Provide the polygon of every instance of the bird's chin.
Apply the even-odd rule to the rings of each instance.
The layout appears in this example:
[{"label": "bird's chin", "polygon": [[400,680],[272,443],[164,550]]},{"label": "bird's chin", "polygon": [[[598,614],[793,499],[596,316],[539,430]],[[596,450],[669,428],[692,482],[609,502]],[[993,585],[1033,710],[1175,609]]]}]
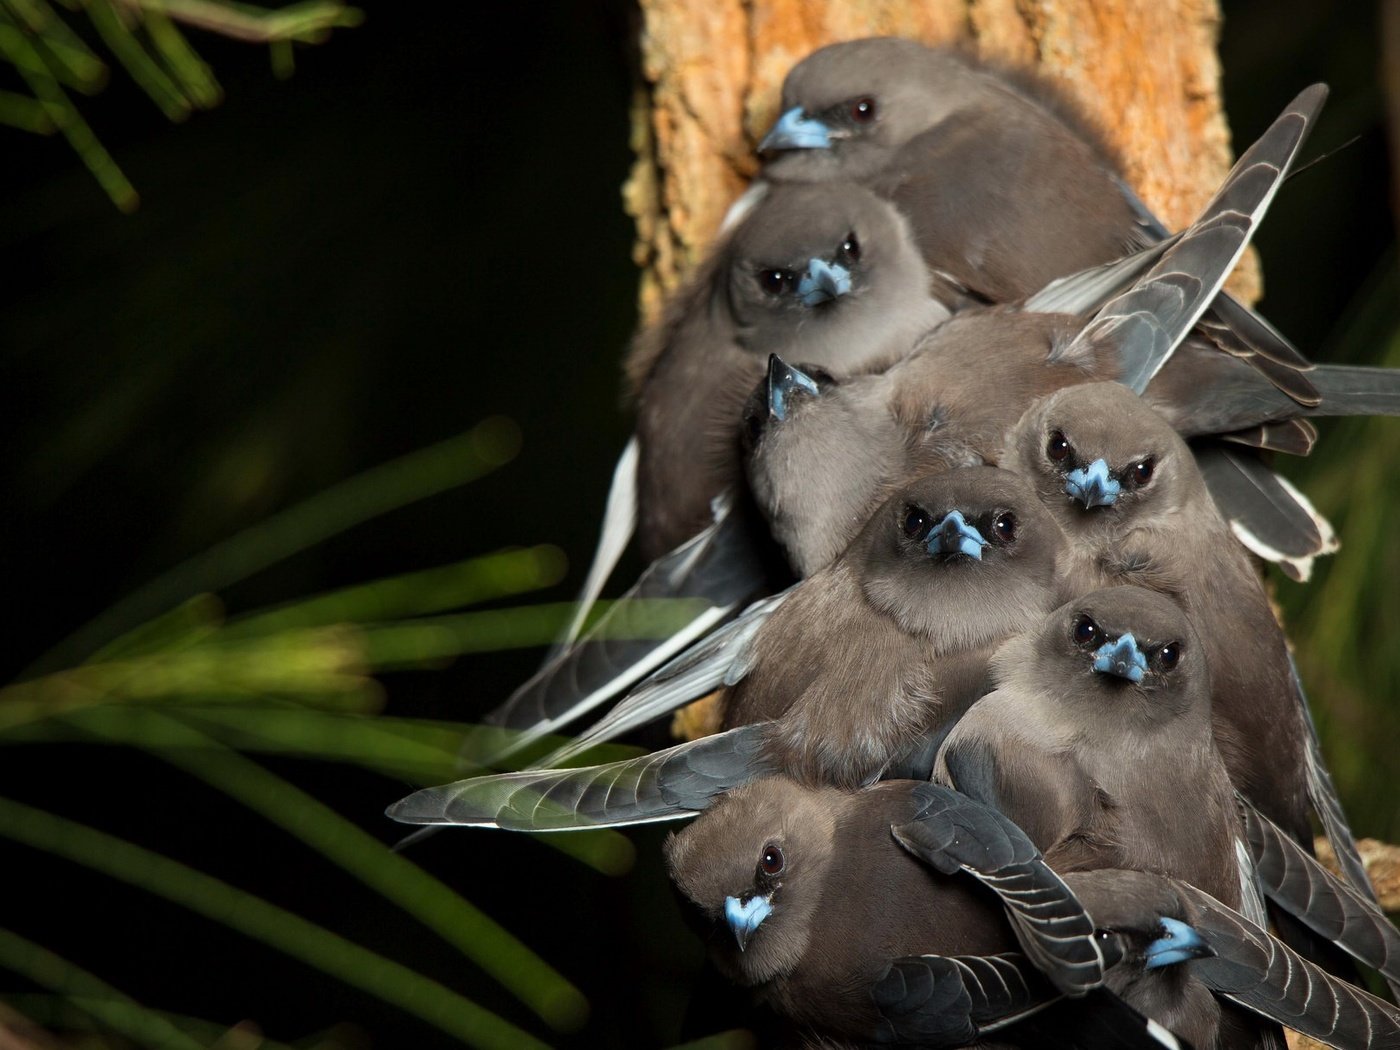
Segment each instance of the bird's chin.
[{"label": "bird's chin", "polygon": [[740,951],[727,929],[717,929],[710,953],[715,966],[726,980],[743,987],[753,987],[765,984],[782,974],[783,969],[767,950],[762,937],[762,931],[757,931],[744,951]]}]

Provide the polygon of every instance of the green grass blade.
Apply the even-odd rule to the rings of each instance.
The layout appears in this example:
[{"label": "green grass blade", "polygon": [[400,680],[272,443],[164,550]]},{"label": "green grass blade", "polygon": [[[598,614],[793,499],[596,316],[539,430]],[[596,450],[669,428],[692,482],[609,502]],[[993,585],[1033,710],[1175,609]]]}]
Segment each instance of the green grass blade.
[{"label": "green grass blade", "polygon": [[[532,605],[387,624],[369,624],[363,627],[367,662],[377,669],[395,669],[431,666],[461,654],[551,645],[574,614],[574,603],[543,603]],[[588,624],[614,608],[621,610],[599,637],[614,639],[667,638],[709,606],[701,599],[644,599],[596,603]]]},{"label": "green grass blade", "polygon": [[[331,1039],[302,1040],[300,1047],[266,1037],[251,1022],[241,1022],[230,1027],[207,1020],[169,1011],[146,1008],[148,1012],[164,1019],[197,1041],[200,1046],[220,1050],[342,1050],[343,1044]],[[66,996],[34,993],[0,995],[1,1003],[46,1029],[88,1033],[102,1031],[101,1026],[87,1007],[91,998],[80,995]]]},{"label": "green grass blade", "polygon": [[284,80],[290,79],[295,74],[295,57],[293,44],[290,39],[278,38],[270,41],[268,46],[270,64],[273,74],[277,79]]},{"label": "green grass blade", "polygon": [[223,605],[213,594],[200,594],[128,632],[104,646],[92,655],[90,662],[104,662],[164,650],[184,648],[213,636],[223,625]]},{"label": "green grass blade", "polygon": [[144,1008],[102,980],[41,946],[6,929],[0,928],[0,966],[25,977],[35,983],[65,996],[108,1029],[146,1046],[174,1050],[200,1050],[200,1044],[158,1013]]},{"label": "green grass blade", "polygon": [[17,70],[34,96],[44,107],[50,118],[115,205],[124,212],[132,212],[140,204],[138,194],[51,74],[40,56],[20,32],[12,26],[0,24],[0,56]]},{"label": "green grass blade", "polygon": [[519,449],[519,431],[510,420],[492,416],[468,432],[371,469],[326,490],[176,566],[123,599],[50,650],[25,672],[30,676],[76,663],[113,639],[198,594],[217,591],[358,524],[477,479],[509,461]]},{"label": "green grass blade", "polygon": [[[159,747],[149,748],[155,755],[234,798],[313,849],[432,929],[493,977],[553,1028],[575,1030],[587,1016],[587,1003],[582,994],[526,946],[450,889],[314,798],[240,754],[220,745],[204,733],[149,708],[144,713],[168,738]],[[78,725],[96,734],[124,739],[123,712],[109,707],[81,712]]]},{"label": "green grass blade", "polygon": [[101,704],[137,701],[227,702],[238,697],[247,700],[269,696],[293,696],[305,703],[354,710],[377,710],[382,701],[380,686],[365,674],[362,643],[353,629],[332,627],[289,632],[242,642],[213,642],[104,663],[89,664],[0,688],[0,733],[30,720]]},{"label": "green grass blade", "polygon": [[[465,735],[479,727],[452,724],[334,714],[295,708],[262,708],[205,706],[180,711],[180,721],[226,745],[246,750],[335,762],[349,762],[417,787],[460,779],[458,752]],[[0,737],[0,744],[94,741],[93,733],[81,728],[90,718],[102,717],[105,736],[96,739],[154,750],[188,746],[188,737],[169,731],[170,718],[151,719],[146,708],[134,706],[108,712],[61,718],[50,717],[7,729]],[[620,876],[633,869],[636,849],[628,838],[615,830],[598,829],[566,835],[536,836],[535,841],[556,850],[605,875]],[[599,763],[637,756],[639,749],[624,745],[603,745],[590,756]]]},{"label": "green grass blade", "polygon": [[528,548],[508,550],[465,560],[454,564],[395,576],[330,592],[236,620],[223,633],[230,637],[347,622],[383,621],[428,614],[534,591],[556,584],[563,576],[567,564],[561,551],[550,544]]},{"label": "green grass blade", "polygon": [[28,132],[45,135],[54,133],[57,129],[44,106],[35,99],[11,91],[0,91],[0,123]]},{"label": "green grass blade", "polygon": [[219,104],[223,96],[222,90],[211,68],[190,45],[175,24],[159,9],[146,8],[143,23],[152,45],[174,77],[178,80],[185,95],[200,109],[209,109]]},{"label": "green grass blade", "polygon": [[[463,743],[495,728],[468,724],[394,718],[310,709],[295,705],[204,702],[179,708],[179,719],[235,749],[320,761],[349,763],[418,785],[438,784],[470,774],[461,769],[460,753]],[[67,742],[83,736],[65,719],[49,714],[7,727],[0,735],[0,744]],[[127,740],[147,746],[171,746],[171,742],[147,722],[143,705],[128,705],[114,716],[127,734]],[[612,743],[590,749],[587,760],[598,764],[637,757],[641,748]],[[487,738],[491,754],[505,750],[507,731],[499,730]],[[566,742],[563,736],[547,737],[540,746],[550,751]],[[550,836],[554,842],[571,836]]]},{"label": "green grass blade", "polygon": [[437,982],[273,904],[169,858],[74,821],[0,797],[0,835],[59,856],[172,901],[272,947],[408,1012],[473,1046],[485,1048],[541,1048],[546,1046],[529,1034]]},{"label": "green grass blade", "polygon": [[168,119],[174,122],[180,122],[187,118],[191,110],[190,101],[179,87],[151,57],[126,25],[122,16],[109,0],[85,0],[90,20],[109,48],[129,74]]},{"label": "green grass blade", "polygon": [[344,4],[341,0],[306,0],[275,9],[269,9],[230,0],[137,0],[141,7],[161,10],[180,22],[234,39],[257,43],[278,41],[319,42],[334,28],[354,28],[363,22],[363,13]]},{"label": "green grass blade", "polygon": [[107,67],[88,46],[49,5],[41,0],[4,0],[3,7],[11,11],[19,23],[24,25],[31,35],[30,39],[38,51],[50,60],[47,64],[50,72],[60,81],[85,93],[95,92],[106,82]]}]

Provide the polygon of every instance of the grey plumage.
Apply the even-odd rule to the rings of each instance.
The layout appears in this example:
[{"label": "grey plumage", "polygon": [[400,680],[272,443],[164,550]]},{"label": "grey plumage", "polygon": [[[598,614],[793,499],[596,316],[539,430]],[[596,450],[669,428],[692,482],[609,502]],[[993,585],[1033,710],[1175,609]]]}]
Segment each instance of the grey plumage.
[{"label": "grey plumage", "polygon": [[[929,267],[949,301],[1008,302],[1023,299],[1059,275],[1099,264],[1163,238],[1167,232],[1120,178],[1095,135],[1047,81],[978,64],[948,50],[926,48],[909,41],[877,38],[833,45],[813,53],[792,69],[783,87],[783,118],[760,146],[768,148],[764,177],[777,182],[858,179],[889,198],[908,216]],[[1309,363],[1266,323],[1226,296],[1203,330],[1220,348],[1253,362],[1278,385],[1306,403],[1315,397],[1305,374]],[[1316,109],[1297,113],[1304,132]]]},{"label": "grey plumage", "polygon": [[[625,367],[637,399],[639,537],[643,557],[657,558],[700,530],[708,521],[708,502],[739,479],[738,431],[742,407],[774,352],[844,374],[884,364],[907,350],[917,336],[948,313],[926,294],[927,276],[902,219],[892,207],[855,185],[774,188],[759,208],[727,236],[671,302],[662,323],[640,334]],[[845,274],[845,291],[828,297],[803,295],[799,287],[818,261]]]},{"label": "grey plumage", "polygon": [[1231,903],[1240,901],[1234,845],[1238,827],[1229,779],[1215,749],[1211,731],[1210,680],[1204,647],[1184,612],[1170,600],[1138,587],[1114,587],[1087,594],[1050,613],[1038,627],[1002,645],[991,662],[995,690],[979,700],[952,729],[937,758],[934,779],[999,809],[1022,827],[1059,871],[1109,867],[1136,868],[1173,874],[1208,888]]},{"label": "grey plumage", "polygon": [[1340,543],[1331,525],[1299,490],[1253,455],[1222,442],[1195,442],[1193,449],[1195,459],[1218,511],[1237,540],[1253,554],[1276,564],[1294,581],[1305,582],[1310,576],[1314,558],[1338,551]]},{"label": "grey plumage", "polygon": [[[1057,282],[1040,301],[1064,313],[1039,313],[1035,296],[1023,306],[965,310],[930,332],[908,356],[882,372],[812,384],[817,395],[796,399],[784,420],[772,420],[747,442],[746,472],[757,501],[798,572],[814,571],[853,529],[901,478],[970,462],[996,462],[1007,430],[1031,401],[1055,389],[1097,379],[1130,379],[1141,385],[1155,378],[1193,374],[1201,361],[1230,360],[1224,352],[1196,343],[1179,346],[1227,275],[1299,145],[1307,120],[1320,104],[1322,91],[1310,89],[1247,151],[1197,223],[1158,254],[1145,274],[1117,265],[1093,275]],[[1121,283],[1103,285],[1105,273]]]},{"label": "grey plumage", "polygon": [[[1292,670],[1285,639],[1258,575],[1217,510],[1189,447],[1160,414],[1119,384],[1093,384],[1061,390],[1031,407],[1011,435],[1003,461],[1032,480],[1042,500],[1070,538],[1066,568],[1074,590],[1123,582],[1138,584],[1174,596],[1190,612],[1205,648],[1213,680],[1213,733],[1232,780],[1241,792],[1300,841],[1310,841],[1308,716]],[[1110,483],[1122,489],[1111,501],[1090,505],[1067,494],[1068,478],[1100,462]]]},{"label": "grey plumage", "polygon": [[[1017,916],[1016,933],[1045,969],[1022,994],[982,1003],[982,1015],[968,998],[951,1005],[943,1020],[950,1036],[980,1022],[990,1025],[1056,996],[1056,985],[1079,996],[1102,983],[1103,959],[1090,921],[1024,835],[1000,815],[935,785],[888,781],[858,792],[806,786],[781,776],[735,791],[666,843],[667,864],[675,885],[713,927],[710,951],[721,971],[796,1024],[820,1033],[864,1042],[875,1038],[880,1028],[870,990],[894,956],[920,953],[989,956],[1017,948],[1005,911]],[[891,825],[904,842],[916,843],[919,860],[896,844]]]},{"label": "grey plumage", "polygon": [[[775,188],[761,209],[728,234],[669,304],[664,319],[636,339],[625,369],[638,406],[637,433],[619,463],[597,559],[581,597],[584,606],[591,604],[635,527],[641,554],[655,562],[624,597],[701,597],[714,608],[701,611],[686,637],[691,638],[724,620],[767,585],[760,524],[749,519],[744,505],[731,491],[740,481],[740,434],[745,401],[768,367],[770,354],[799,354],[803,362],[848,373],[885,365],[906,351],[921,333],[948,315],[927,293],[927,276],[904,222],[891,206],[854,184]],[[530,740],[603,702],[658,665],[659,643],[598,644],[606,629],[575,639],[583,611],[541,671],[487,718],[492,724],[526,730]]]},{"label": "grey plumage", "polygon": [[1189,980],[1250,1011],[1332,1046],[1347,1048],[1400,1047],[1400,1011],[1353,986],[1338,980],[1292,952],[1287,946],[1205,892],[1182,882],[1136,871],[1097,871],[1071,874],[1066,879],[1098,924],[1121,930],[1154,928],[1163,915],[1186,922],[1211,947],[1212,955],[1186,963],[1183,968]]},{"label": "grey plumage", "polygon": [[632,759],[577,769],[537,769],[475,777],[415,792],[386,809],[389,818],[409,824],[488,827],[531,832],[568,831],[611,825],[624,826],[692,817],[730,789],[779,771],[764,725],[753,725]]},{"label": "grey plumage", "polygon": [[[848,379],[813,401],[829,381],[821,373],[775,398],[771,373],[747,433],[749,480],[776,537],[801,576],[830,563],[898,482],[936,469],[994,461],[1005,430],[1036,395],[1070,382],[1156,370],[1214,295],[1299,143],[1303,121],[1290,110],[1244,157],[1193,230],[1131,265],[1116,264],[1103,273],[1056,283],[1055,302],[1067,309],[1065,296],[1090,296],[1099,312],[1093,321],[1012,310],[969,311],[934,330],[914,354],[883,371]],[[636,358],[656,396],[643,396],[638,482],[644,535],[673,536],[690,532],[698,521],[684,500],[704,501],[730,479],[730,466],[713,473],[706,464],[731,463],[737,408],[725,402],[740,375],[761,375],[753,338],[771,347],[799,341],[804,360],[875,368],[928,320],[923,306],[895,310],[886,286],[927,305],[927,297],[909,290],[909,275],[921,269],[890,209],[852,187],[828,186],[774,190],[767,206],[744,221],[707,269],[678,307],[654,351]],[[574,644],[491,716],[491,721],[537,736],[606,700],[655,664],[663,646],[643,643],[623,647]],[[741,511],[729,510],[718,534],[703,539],[704,563],[688,548],[672,555],[639,586],[648,594],[700,594],[711,601],[683,634],[690,640],[721,622],[767,583]],[[763,291],[758,277],[781,264],[767,262],[783,243],[793,259],[835,239],[845,246],[853,223],[863,230],[859,260],[851,260],[851,292],[814,307]],[[704,451],[701,417],[733,420],[720,428],[727,451],[717,460]],[[645,525],[648,504],[661,515],[681,514],[671,525]],[[1297,107],[1309,112],[1321,103],[1320,90],[1302,95]],[[663,498],[661,490],[684,478],[684,499]],[[807,218],[803,209],[823,204],[808,195],[835,195]],[[1114,280],[1132,285],[1113,300]],[[724,583],[724,594],[710,594],[715,579]],[[710,396],[715,383],[724,388],[719,402]],[[775,426],[769,410],[790,418]],[[647,496],[648,476],[660,487]]]},{"label": "grey plumage", "polygon": [[[768,577],[743,515],[735,511],[731,498],[717,501],[715,521],[675,551],[651,564],[636,582],[583,636],[564,648],[483,720],[489,726],[518,730],[507,751],[484,756],[469,744],[467,753],[477,760],[497,761],[566,726],[610,700],[729,619],[760,591]],[[655,601],[678,603],[658,611]],[[669,630],[656,632],[657,623],[667,623]]]},{"label": "grey plumage", "polygon": [[[988,657],[999,642],[1030,624],[1059,600],[1055,580],[1061,539],[1049,516],[1017,477],[988,467],[931,476],[904,487],[867,521],[857,540],[832,564],[644,681],[598,728],[555,755],[559,759],[672,710],[720,685],[728,686],[725,727],[770,720],[787,756],[784,767],[828,782],[857,785],[880,773],[922,737],[949,724],[983,692]],[[985,540],[976,557],[942,551],[930,537],[935,526],[956,513]]]},{"label": "grey plumage", "polygon": [[[1057,600],[1056,568],[1063,537],[1022,479],[992,467],[936,475],[909,486],[870,519],[857,542],[832,566],[767,603],[653,676],[578,744],[553,753],[549,761],[561,763],[600,741],[671,711],[722,683],[730,686],[723,725],[732,732],[624,763],[579,770],[544,769],[476,778],[418,792],[389,811],[406,822],[488,824],[546,830],[685,815],[670,781],[701,763],[716,776],[704,782],[705,798],[778,769],[811,781],[854,788],[875,780],[913,753],[932,754],[930,743],[984,692],[988,658],[1002,640],[1037,621]],[[935,530],[958,523],[950,550]]]},{"label": "grey plumage", "polygon": [[1381,911],[1374,898],[1346,884],[1322,867],[1315,858],[1246,801],[1241,799],[1242,823],[1260,886],[1267,897],[1314,932],[1383,974],[1395,994],[1400,994],[1400,934]]}]

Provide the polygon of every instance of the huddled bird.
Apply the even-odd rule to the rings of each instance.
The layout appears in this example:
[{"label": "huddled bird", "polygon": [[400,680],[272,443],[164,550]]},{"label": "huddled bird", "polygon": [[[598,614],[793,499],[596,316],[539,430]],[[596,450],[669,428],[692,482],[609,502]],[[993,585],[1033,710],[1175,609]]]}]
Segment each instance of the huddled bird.
[{"label": "huddled bird", "polygon": [[[1380,910],[1323,759],[1302,684],[1258,569],[1262,558],[1304,582],[1314,559],[1338,551],[1334,530],[1272,466],[1273,455],[1311,452],[1318,417],[1400,414],[1400,371],[1312,363],[1265,320],[1221,290],[1318,118],[1326,87],[1305,88],[1239,160],[1194,224],[1171,235],[1130,189],[1106,146],[1069,100],[1035,78],[905,40],[879,38],[832,45],[805,57],[786,77],[778,120],[758,144],[759,175],[660,320],[636,337],[623,368],[638,422],[613,478],[598,551],[574,621],[539,671],[486,719],[511,742],[472,756],[506,769],[415,792],[387,810],[401,823],[548,832],[690,820],[665,842],[665,867],[716,968],[802,1047],[1282,1048],[1285,1028],[1338,1047],[1400,1047],[1400,1010],[1360,986],[1359,963],[1400,992],[1400,933]],[[707,697],[719,709],[712,733],[619,761],[585,764],[591,751]],[[584,615],[632,539],[650,566],[595,627],[582,631]],[[620,620],[658,596],[689,603],[660,637],[634,637]],[[510,756],[572,725],[576,735],[525,768],[510,769]],[[1313,855],[1314,821],[1332,843],[1342,874],[1332,875]]]}]

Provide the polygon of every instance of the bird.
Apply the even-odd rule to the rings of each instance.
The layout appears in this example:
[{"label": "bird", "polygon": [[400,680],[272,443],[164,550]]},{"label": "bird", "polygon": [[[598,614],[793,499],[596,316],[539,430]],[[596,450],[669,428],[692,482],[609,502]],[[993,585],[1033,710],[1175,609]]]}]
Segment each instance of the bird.
[{"label": "bird", "polygon": [[[1243,157],[1199,222],[1182,237],[1118,265],[1061,281],[1018,309],[965,310],[932,330],[933,350],[911,354],[890,368],[837,381],[803,375],[770,361],[762,382],[765,425],[749,437],[748,476],[753,494],[799,575],[809,575],[841,550],[899,482],[928,470],[984,460],[1044,386],[1113,376],[1145,386],[1205,309],[1246,243],[1325,93],[1320,87],[1307,91]],[[580,638],[488,716],[488,721],[535,739],[596,708],[775,586],[755,553],[738,497],[723,504],[711,527],[657,565],[655,593],[695,595],[702,610],[673,640],[621,647],[602,630]],[[894,435],[887,444],[850,434],[828,417],[846,414],[870,419],[876,432]],[[965,419],[940,410],[940,390],[963,381]],[[1114,295],[1092,320],[1060,313],[1068,303],[1099,303]],[[834,448],[854,450],[855,468],[834,472],[825,453]],[[724,596],[696,594],[691,582],[723,580]],[[1002,370],[986,367],[988,343],[1001,350]],[[941,365],[942,351],[966,356]],[[885,426],[883,414],[894,414],[896,426]],[[890,401],[898,395],[904,407],[896,412]]]},{"label": "bird", "polygon": [[781,187],[724,239],[671,302],[661,323],[639,333],[623,367],[637,408],[639,547],[645,559],[661,557],[710,523],[709,502],[739,479],[738,438],[742,406],[774,353],[821,368],[854,374],[902,355],[923,332],[948,316],[948,311],[927,294],[927,274],[903,217],[889,204],[856,184]]},{"label": "bird", "polygon": [[1183,878],[1236,908],[1241,904],[1241,877],[1234,840],[1241,837],[1230,779],[1216,749],[1211,729],[1211,674],[1206,651],[1186,612],[1168,597],[1139,587],[1117,586],[1085,593],[1047,614],[1038,625],[1001,645],[992,660],[993,690],[978,700],[951,729],[935,760],[933,779],[998,809],[1024,829],[1058,871],[1104,868],[1142,869]]},{"label": "bird", "polygon": [[917,742],[935,737],[982,694],[990,655],[1002,641],[1033,623],[1061,600],[1057,580],[1062,537],[1022,479],[996,468],[976,467],[931,475],[902,487],[869,519],[858,537],[834,563],[759,606],[652,676],[597,725],[540,762],[555,766],[606,740],[663,715],[721,685],[726,686],[724,729],[765,722],[785,768],[825,782],[856,786],[879,774]]},{"label": "bird", "polygon": [[[1208,989],[1215,996],[1334,1047],[1400,1048],[1400,1010],[1351,984],[1337,979],[1289,949],[1284,943],[1198,887],[1148,872],[1100,870],[1066,874],[1064,879],[1102,930],[1138,943],[1159,937],[1163,919],[1182,924],[1209,950],[1163,974],[1165,978]],[[1107,985],[1151,1016],[1164,1019],[1116,981],[1110,969]],[[1167,1013],[1164,1022],[1189,1035],[1193,1026]],[[1198,991],[1181,1005],[1196,1011]],[[1221,1045],[1236,1045],[1227,1034],[1223,1036]]]},{"label": "bird", "polygon": [[[798,573],[815,570],[901,478],[950,465],[996,461],[1007,431],[1034,399],[1062,386],[1112,378],[1142,391],[1169,374],[1192,378],[1200,362],[1228,356],[1211,347],[1183,340],[1220,289],[1324,95],[1320,86],[1305,91],[1245,154],[1198,221],[1173,242],[1135,261],[1063,279],[1018,304],[964,310],[930,331],[910,353],[885,370],[856,375],[797,379],[784,392],[784,413],[749,409],[756,423],[746,428],[746,477],[757,504]],[[808,486],[808,479],[821,476],[832,447],[863,447],[862,469],[835,471],[825,483]],[[1183,420],[1188,420],[1195,393],[1189,382],[1180,382]]]},{"label": "bird", "polygon": [[1307,730],[1291,674],[1286,640],[1272,610],[1258,573],[1218,512],[1188,445],[1162,415],[1126,387],[1112,382],[1069,387],[1032,404],[1008,437],[1003,464],[1032,481],[1042,502],[1071,540],[1063,564],[1075,588],[1087,590],[1125,582],[1152,588],[1182,603],[1198,627],[1213,680],[1214,738],[1236,787],[1271,818],[1297,836],[1309,838],[1306,757]]},{"label": "bird", "polygon": [[1369,894],[1352,835],[1318,754],[1311,719],[1288,652],[1288,644],[1259,575],[1218,510],[1190,448],[1168,420],[1145,400],[1116,382],[1067,387],[1032,404],[1009,436],[1002,463],[1032,480],[1041,500],[1070,539],[1061,563],[1071,589],[1091,589],[1125,582],[1151,588],[1181,603],[1197,627],[1212,675],[1212,735],[1234,785],[1250,802],[1299,842],[1312,843],[1310,808],[1317,812],[1339,856],[1347,856],[1352,883]]},{"label": "bird", "polygon": [[[744,405],[776,353],[797,354],[812,368],[826,367],[849,374],[887,365],[914,344],[920,334],[949,315],[927,292],[927,274],[904,221],[891,205],[856,184],[835,184],[779,188],[763,210],[725,236],[669,304],[662,322],[638,334],[626,361],[629,395],[638,407],[635,432],[616,468],[596,555],[570,624],[539,671],[486,718],[493,727],[529,730],[504,751],[497,747],[474,759],[498,760],[520,750],[596,702],[608,699],[765,591],[791,581],[780,555],[771,555],[765,527],[743,497],[740,449]],[[583,622],[635,530],[641,555],[653,562],[585,639],[579,640]],[[690,613],[664,638],[638,638],[617,623],[634,606],[656,598],[681,599]]]},{"label": "bird", "polygon": [[1021,830],[993,810],[930,783],[892,780],[853,792],[776,775],[734,790],[664,844],[670,878],[695,914],[719,971],[804,1031],[828,1038],[872,1043],[881,1030],[872,989],[894,958],[919,953],[985,957],[1017,974],[1017,981],[990,992],[969,980],[932,1020],[938,1038],[923,1032],[923,1045],[961,1046],[979,1034],[996,1030],[1060,995],[1082,997],[1103,984],[1105,959],[1092,922]]},{"label": "bird", "polygon": [[[412,823],[496,823],[496,811],[528,806],[535,785],[554,782],[552,771],[598,743],[656,719],[721,685],[729,685],[723,728],[731,730],[697,748],[658,752],[634,784],[641,809],[627,809],[620,790],[606,820],[633,820],[673,791],[669,786],[648,798],[648,787],[703,766],[700,809],[715,795],[779,769],[815,782],[855,787],[898,769],[914,768],[926,778],[936,744],[948,726],[984,692],[988,659],[999,644],[1056,606],[1061,534],[1022,477],[984,466],[920,479],[899,492],[867,524],[860,539],[832,566],[768,600],[661,669],[594,728],[517,775],[477,777],[421,790],[390,809],[393,818]],[[559,820],[568,825],[570,808],[593,796],[584,773],[524,820],[542,822],[561,805]]]},{"label": "bird", "polygon": [[[953,303],[1004,303],[1022,300],[1063,275],[1109,261],[1165,238],[1168,233],[1127,185],[1094,128],[1047,78],[982,63],[949,48],[930,48],[906,39],[876,37],[834,44],[815,51],[793,67],[783,83],[780,118],[759,143],[763,181],[777,185],[857,180],[893,202],[908,219],[938,290]],[[1226,295],[1214,308],[1205,333],[1222,348],[1247,360],[1302,404],[1313,402],[1307,362],[1276,330]]]}]

